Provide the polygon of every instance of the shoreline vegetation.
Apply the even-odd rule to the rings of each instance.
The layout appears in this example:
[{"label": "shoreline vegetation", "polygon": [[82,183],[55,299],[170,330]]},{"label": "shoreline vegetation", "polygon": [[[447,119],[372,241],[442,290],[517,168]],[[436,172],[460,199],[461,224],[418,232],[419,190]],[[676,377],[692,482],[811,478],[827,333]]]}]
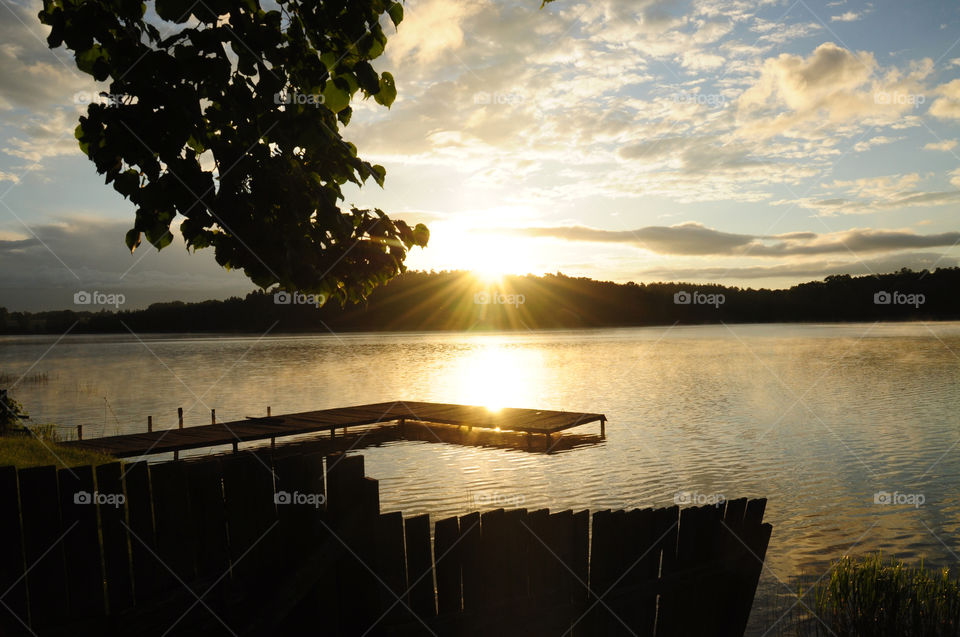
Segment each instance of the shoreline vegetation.
[{"label": "shoreline vegetation", "polygon": [[[97,452],[61,446],[59,442],[65,439],[59,432],[60,427],[53,424],[26,425],[22,420],[28,417],[23,411],[22,405],[11,397],[6,391],[0,391],[0,467],[13,466],[19,469],[52,465],[58,469],[87,465],[94,466],[118,461],[113,456]],[[37,382],[38,377],[47,380],[45,375],[33,375],[30,382]]]},{"label": "shoreline vegetation", "polygon": [[19,469],[43,466],[54,466],[58,469],[81,466],[96,466],[118,461],[118,459],[106,454],[67,447],[59,445],[56,436],[52,435],[55,427],[51,425],[39,425],[30,427],[31,431],[0,436],[0,467],[13,466]]},{"label": "shoreline vegetation", "polygon": [[895,558],[885,559],[880,553],[870,553],[861,557],[845,556],[831,562],[829,577],[818,579],[804,597],[802,586],[797,595],[811,603],[811,610],[800,604],[793,605],[778,628],[777,635],[803,637],[883,637],[895,635],[956,636],[960,630],[960,581],[946,568],[926,568],[922,561],[918,564],[909,564]]},{"label": "shoreline vegetation", "polygon": [[323,304],[312,294],[254,291],[246,296],[192,303],[166,302],[135,310],[84,309],[92,306],[78,305],[76,310],[14,312],[0,306],[0,334],[87,333],[270,332],[367,331],[454,331],[595,328],[684,324],[960,320],[960,268],[940,268],[932,272],[903,269],[896,273],[863,276],[837,275],[779,290],[682,283],[624,284],[568,277],[561,274],[506,276],[495,282],[481,283],[471,272],[407,272],[372,293],[366,303],[341,307],[334,301]]}]

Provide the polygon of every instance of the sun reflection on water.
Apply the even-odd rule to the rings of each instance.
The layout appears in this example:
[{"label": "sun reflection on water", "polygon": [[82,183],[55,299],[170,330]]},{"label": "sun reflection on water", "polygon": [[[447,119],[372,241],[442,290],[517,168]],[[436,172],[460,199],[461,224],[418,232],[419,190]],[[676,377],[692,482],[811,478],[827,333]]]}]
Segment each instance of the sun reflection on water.
[{"label": "sun reflection on water", "polygon": [[484,406],[495,413],[505,407],[535,407],[538,386],[542,386],[543,367],[540,352],[499,341],[487,341],[485,337],[482,342],[477,342],[471,352],[461,357],[453,371],[455,381],[453,389],[456,394],[455,402],[466,404]]}]

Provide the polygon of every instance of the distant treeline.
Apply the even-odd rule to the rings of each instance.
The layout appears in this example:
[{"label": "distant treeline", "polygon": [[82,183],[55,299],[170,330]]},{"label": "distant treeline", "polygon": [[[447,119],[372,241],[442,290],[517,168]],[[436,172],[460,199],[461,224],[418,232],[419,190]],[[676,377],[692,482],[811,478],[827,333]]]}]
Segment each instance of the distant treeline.
[{"label": "distant treeline", "polygon": [[221,301],[157,303],[141,310],[12,312],[0,307],[0,332],[10,334],[63,333],[73,326],[73,333],[254,332],[277,332],[539,329],[714,323],[867,321],[884,320],[960,320],[960,268],[942,268],[932,272],[907,270],[876,276],[838,275],[780,290],[756,289],[685,283],[622,284],[556,275],[507,277],[497,283],[482,283],[467,272],[408,272],[373,293],[366,304],[340,307],[331,302],[318,307],[309,295],[257,291]]}]

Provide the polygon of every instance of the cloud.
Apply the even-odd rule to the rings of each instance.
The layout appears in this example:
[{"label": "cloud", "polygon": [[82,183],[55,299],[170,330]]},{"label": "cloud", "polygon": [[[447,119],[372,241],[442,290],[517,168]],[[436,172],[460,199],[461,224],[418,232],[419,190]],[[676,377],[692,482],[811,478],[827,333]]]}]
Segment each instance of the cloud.
[{"label": "cloud", "polygon": [[[5,2],[3,10],[5,17],[0,23],[0,110],[3,114],[3,140],[0,144],[0,152],[9,156],[35,163],[44,159],[74,152],[79,153],[73,134],[80,108],[74,101],[74,95],[81,91],[96,94],[100,89],[93,78],[77,70],[72,53],[62,47],[54,50],[48,48],[46,41],[49,28],[41,24],[36,17],[41,7],[41,2],[31,0],[25,3]],[[17,181],[10,172],[0,172],[0,180]],[[15,167],[14,172],[22,172],[24,166]]]},{"label": "cloud", "polygon": [[464,45],[464,22],[482,9],[483,3],[463,3],[446,0],[425,0],[427,1],[406,4],[405,18],[394,35],[389,35],[387,50],[390,59],[395,60],[403,58],[411,59],[419,65],[429,65],[446,54],[456,55],[456,51]]},{"label": "cloud", "polygon": [[64,49],[51,50],[46,46],[47,27],[40,24],[36,16],[41,8],[41,2],[30,1],[27,5],[11,2],[4,2],[4,19],[0,21],[0,111],[17,108],[44,109],[57,105],[73,107],[71,96],[79,90],[89,90],[95,86],[94,80],[77,69],[70,53]]},{"label": "cloud", "polygon": [[857,21],[861,19],[863,15],[862,13],[857,13],[852,11],[848,11],[844,13],[839,15],[835,15],[830,18],[832,22],[852,22]]},{"label": "cloud", "polygon": [[765,60],[758,79],[740,95],[735,104],[739,136],[763,139],[779,135],[825,137],[842,126],[875,127],[896,125],[925,101],[923,80],[932,72],[932,61],[926,59],[913,63],[907,72],[895,68],[881,69],[872,53],[864,51],[854,53],[831,42],[820,44],[807,58],[787,53]]},{"label": "cloud", "polygon": [[68,155],[82,156],[73,132],[77,124],[77,113],[72,110],[58,109],[47,115],[28,117],[21,125],[17,134],[7,139],[6,146],[1,150],[6,154],[33,162],[38,162],[46,158]]},{"label": "cloud", "polygon": [[614,231],[578,226],[509,228],[499,229],[493,232],[535,237],[542,237],[574,241],[606,242],[631,244],[659,254],[683,256],[711,256],[715,255],[769,257],[806,256],[811,255],[890,252],[898,250],[952,246],[960,242],[960,231],[923,235],[903,230],[857,229],[825,234],[798,232],[775,235],[759,235],[727,233],[693,222],[671,226],[650,226],[632,230]]},{"label": "cloud", "polygon": [[960,79],[956,79],[938,87],[935,92],[939,96],[932,103],[929,110],[930,114],[941,119],[960,119]]},{"label": "cloud", "polygon": [[[797,199],[770,201],[771,205],[795,205],[816,211],[823,216],[831,216],[841,214],[864,214],[885,210],[895,210],[921,206],[936,206],[949,204],[960,200],[960,190],[942,191],[924,191],[916,189],[923,177],[916,172],[900,175],[892,175],[863,178],[852,180],[836,180],[823,186],[830,192],[841,196],[827,198],[811,196]],[[950,182],[960,189],[960,182],[953,177]]]},{"label": "cloud", "polygon": [[923,148],[924,150],[943,151],[950,151],[957,146],[957,140],[940,140],[942,141],[927,143]]}]

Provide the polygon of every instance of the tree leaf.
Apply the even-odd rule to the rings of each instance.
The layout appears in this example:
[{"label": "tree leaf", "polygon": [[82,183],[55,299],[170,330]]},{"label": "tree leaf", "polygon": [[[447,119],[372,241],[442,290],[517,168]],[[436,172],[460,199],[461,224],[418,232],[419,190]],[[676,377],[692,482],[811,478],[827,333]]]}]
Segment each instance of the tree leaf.
[{"label": "tree leaf", "polygon": [[125,242],[127,246],[132,254],[141,243],[141,232],[135,228],[128,231],[125,237]]},{"label": "tree leaf", "polygon": [[194,3],[189,0],[156,0],[155,7],[158,16],[165,20],[180,23],[186,22],[190,16],[190,10]]},{"label": "tree leaf", "polygon": [[393,2],[388,10],[388,13],[395,27],[397,27],[402,20],[404,15],[402,6],[400,2]]},{"label": "tree leaf", "polygon": [[397,91],[393,76],[388,72],[383,72],[380,78],[380,90],[374,97],[376,102],[389,108],[394,101],[397,95]]},{"label": "tree leaf", "polygon": [[334,113],[346,108],[350,100],[350,95],[349,91],[337,86],[336,81],[328,80],[322,93],[323,97],[323,104]]}]

